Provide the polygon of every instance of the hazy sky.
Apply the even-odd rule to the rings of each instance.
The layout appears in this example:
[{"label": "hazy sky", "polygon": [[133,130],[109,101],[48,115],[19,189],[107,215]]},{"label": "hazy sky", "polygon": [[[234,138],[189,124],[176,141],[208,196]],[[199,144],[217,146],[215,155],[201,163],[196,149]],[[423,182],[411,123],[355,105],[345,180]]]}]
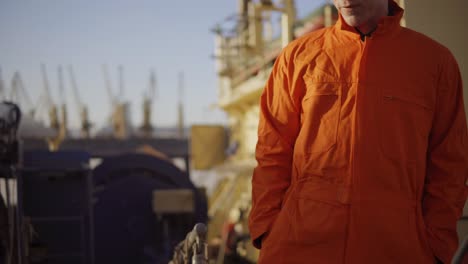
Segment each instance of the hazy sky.
[{"label": "hazy sky", "polygon": [[[71,0],[0,0],[0,66],[2,70],[2,77],[9,87],[14,71],[20,71],[25,85],[34,103],[38,102],[44,88],[40,68],[41,63],[46,64],[50,88],[55,102],[59,102],[57,69],[59,65],[73,65],[75,74],[82,99],[89,107],[92,121],[100,126],[107,122],[111,109],[105,86],[101,68],[102,63],[108,65],[114,89],[118,87],[117,66],[124,65],[125,87],[124,99],[131,103],[132,121],[136,126],[141,123],[141,104],[144,90],[148,87],[150,68],[156,71],[159,93],[153,107],[153,123],[157,126],[170,126],[176,123],[176,106],[177,100],[178,72],[183,71],[185,75],[185,91],[183,97],[185,104],[185,118],[188,124],[197,123],[225,123],[225,115],[219,110],[212,110],[211,106],[217,102],[216,74],[212,57],[214,46],[214,36],[210,30],[217,23],[236,12],[238,4],[237,0]],[[72,127],[78,127],[79,121],[76,107],[70,87],[67,71],[64,70],[65,76],[66,100],[69,107],[69,118]],[[324,1],[298,0],[296,4],[299,16],[303,16]]]}]

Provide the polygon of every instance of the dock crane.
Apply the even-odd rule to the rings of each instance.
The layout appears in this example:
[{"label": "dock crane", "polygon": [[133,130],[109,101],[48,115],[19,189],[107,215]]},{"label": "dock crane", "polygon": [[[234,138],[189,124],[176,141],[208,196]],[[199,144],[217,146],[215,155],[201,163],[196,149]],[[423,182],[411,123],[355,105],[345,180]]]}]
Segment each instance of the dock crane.
[{"label": "dock crane", "polygon": [[[42,97],[45,105],[48,109],[49,120],[50,122],[50,127],[56,131],[57,131],[57,135],[55,137],[47,139],[48,144],[50,151],[56,151],[65,138],[66,136],[66,129],[65,122],[61,122],[58,115],[58,111],[57,107],[52,98],[50,91],[49,82],[47,76],[47,72],[45,64],[41,64],[41,70],[43,79],[44,89],[44,93]],[[62,85],[60,79],[61,78],[59,75],[59,86]],[[62,114],[62,121],[64,121],[64,117]],[[39,110],[40,103],[37,108]]]},{"label": "dock crane", "polygon": [[53,101],[50,91],[48,78],[47,76],[47,72],[45,64],[41,64],[41,71],[43,79],[44,91],[43,99],[44,99],[46,107],[48,107],[48,113],[49,117],[50,127],[57,131],[59,131],[60,127],[58,115],[58,110],[54,102]]},{"label": "dock crane", "polygon": [[117,103],[117,99],[113,93],[112,88],[112,84],[110,79],[108,70],[107,65],[102,65],[102,72],[104,77],[105,85],[108,96],[109,97],[111,106],[114,107]]},{"label": "dock crane", "polygon": [[71,85],[74,96],[75,101],[80,117],[81,124],[80,125],[80,133],[82,138],[90,138],[90,130],[92,126],[91,122],[89,120],[88,110],[87,105],[84,104],[81,99],[80,93],[79,93],[74,73],[73,68],[70,64],[68,67],[68,71]]},{"label": "dock crane", "polygon": [[6,99],[6,93],[5,89],[6,89],[5,83],[2,77],[2,71],[0,67],[0,100],[2,100],[2,101]]},{"label": "dock crane", "polygon": [[127,109],[128,105],[122,102],[121,98],[123,95],[124,89],[124,85],[123,66],[119,66],[119,96],[117,97],[113,94],[112,85],[106,65],[103,65],[102,68],[106,86],[107,91],[110,101],[112,109],[111,121],[113,129],[114,136],[119,139],[123,139],[127,138],[129,133],[128,129],[129,127],[127,117]]},{"label": "dock crane", "polygon": [[[23,110],[24,109],[28,109],[30,111],[24,111],[32,117],[33,116],[35,111],[34,106],[26,89],[23,83],[20,73],[16,71],[13,76],[11,83],[11,87],[9,99],[10,101],[15,102],[21,106]],[[3,87],[0,87],[0,93],[4,93],[1,96],[3,100],[4,100],[8,99],[4,96],[6,92],[2,83],[0,86],[3,86]]]},{"label": "dock crane", "polygon": [[157,95],[156,84],[157,86],[156,75],[153,69],[150,74],[149,86],[147,91],[143,94],[143,123],[140,129],[142,132],[144,137],[148,138],[152,136],[154,129],[154,128],[151,122],[152,112],[152,103],[154,99]]},{"label": "dock crane", "polygon": [[61,116],[60,117],[59,127],[60,131],[63,135],[63,138],[66,138],[68,135],[68,116],[66,103],[65,98],[66,98],[65,93],[65,89],[62,66],[58,66],[58,84],[60,99],[61,100],[60,111]]},{"label": "dock crane", "polygon": [[179,98],[178,105],[178,124],[177,122],[178,134],[179,138],[183,138],[184,136],[184,115],[183,98],[184,80],[184,76],[183,72],[180,72],[179,75],[179,80],[178,93]]}]

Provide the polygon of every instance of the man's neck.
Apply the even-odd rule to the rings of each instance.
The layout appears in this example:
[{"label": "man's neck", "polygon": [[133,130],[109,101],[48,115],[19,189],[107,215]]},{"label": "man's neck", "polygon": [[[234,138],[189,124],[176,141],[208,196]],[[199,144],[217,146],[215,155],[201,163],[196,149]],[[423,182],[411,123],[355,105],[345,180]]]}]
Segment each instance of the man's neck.
[{"label": "man's neck", "polygon": [[376,26],[377,28],[378,23],[367,23],[357,27],[356,28],[360,34],[366,35],[370,35],[374,30],[375,32]]},{"label": "man's neck", "polygon": [[366,35],[372,32],[376,29],[380,19],[386,16],[391,15],[391,12],[389,8],[389,5],[385,5],[385,6],[381,8],[379,12],[374,16],[372,17],[366,22],[361,25],[356,27],[358,31],[365,35]]}]

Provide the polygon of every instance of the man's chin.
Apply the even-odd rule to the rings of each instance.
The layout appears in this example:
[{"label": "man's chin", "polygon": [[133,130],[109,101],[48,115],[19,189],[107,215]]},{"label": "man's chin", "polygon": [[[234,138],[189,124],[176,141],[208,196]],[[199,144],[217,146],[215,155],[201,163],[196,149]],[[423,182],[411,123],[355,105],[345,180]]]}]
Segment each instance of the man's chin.
[{"label": "man's chin", "polygon": [[355,18],[356,17],[343,17],[343,18],[347,25],[351,26],[352,27],[357,27],[362,24],[360,20]]}]

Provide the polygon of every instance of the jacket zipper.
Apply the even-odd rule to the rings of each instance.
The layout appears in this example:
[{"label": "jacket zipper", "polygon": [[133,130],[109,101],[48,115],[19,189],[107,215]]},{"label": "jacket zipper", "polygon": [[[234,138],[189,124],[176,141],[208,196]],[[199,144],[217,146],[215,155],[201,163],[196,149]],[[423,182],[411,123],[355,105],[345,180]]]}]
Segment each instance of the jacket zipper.
[{"label": "jacket zipper", "polygon": [[[355,202],[356,194],[359,195],[359,190],[356,189],[359,185],[359,178],[356,172],[357,171],[356,166],[358,158],[358,144],[360,136],[358,132],[359,132],[359,106],[360,98],[359,93],[359,88],[361,80],[361,76],[365,77],[365,67],[362,65],[365,64],[367,54],[368,46],[368,40],[361,41],[359,38],[360,51],[359,66],[358,77],[357,75],[358,80],[356,89],[355,114],[354,134],[355,136],[353,144],[352,153],[352,165],[351,173],[352,173],[350,181],[351,185],[351,193],[350,195],[352,204],[354,200]],[[344,251],[345,259],[348,259],[349,250],[349,244],[346,246]],[[355,206],[353,211],[359,210],[359,206]],[[364,71],[361,75],[361,70],[362,68]]]},{"label": "jacket zipper", "polygon": [[369,39],[360,42],[361,48],[361,55],[359,64],[358,79],[358,84],[356,90],[356,104],[355,127],[355,135],[354,150],[353,169],[352,182],[356,183],[354,184],[353,189],[356,189],[357,186],[359,186],[359,177],[356,172],[357,171],[356,164],[359,164],[358,159],[360,135],[359,122],[360,121],[359,116],[359,112],[361,101],[363,91],[359,89],[361,85],[360,84],[365,81],[366,72],[365,63],[366,63]]}]

